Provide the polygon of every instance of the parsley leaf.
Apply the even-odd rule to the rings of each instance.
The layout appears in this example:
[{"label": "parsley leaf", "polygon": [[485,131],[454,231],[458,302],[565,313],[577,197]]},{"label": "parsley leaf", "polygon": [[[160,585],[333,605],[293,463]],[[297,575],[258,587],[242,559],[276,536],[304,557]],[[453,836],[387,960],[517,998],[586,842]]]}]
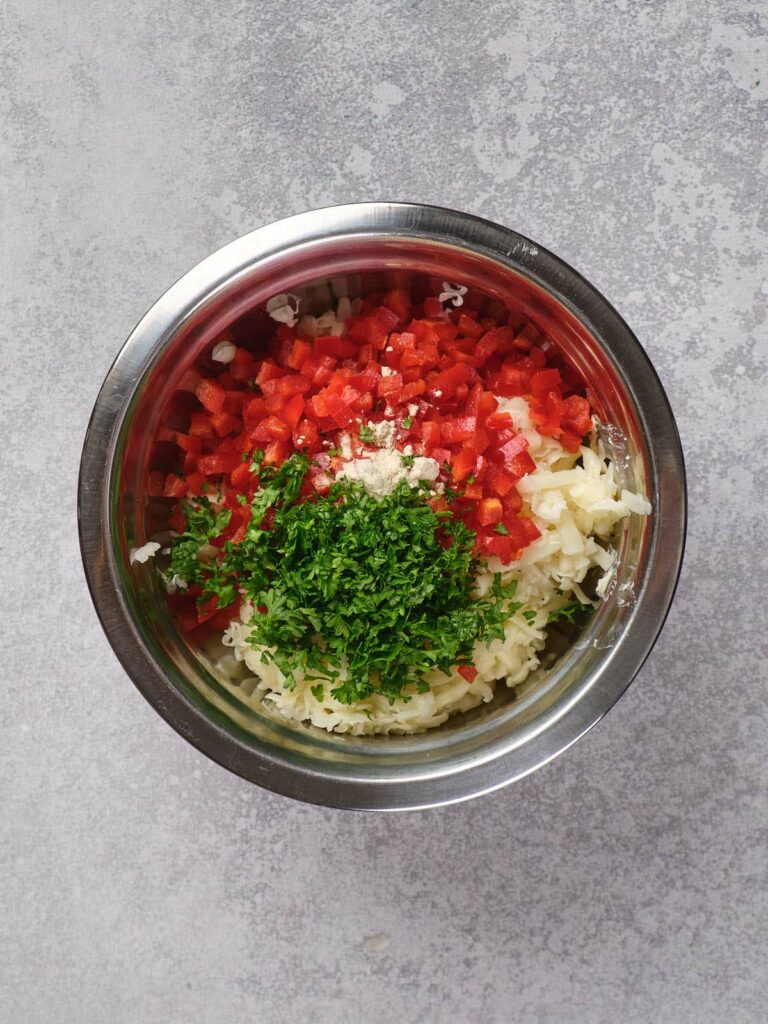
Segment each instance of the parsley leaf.
[{"label": "parsley leaf", "polygon": [[509,529],[505,526],[503,522],[499,522],[494,528],[494,532],[501,535],[509,535]]},{"label": "parsley leaf", "polygon": [[401,463],[404,468],[409,468],[413,467],[415,458],[414,454],[409,454],[405,455],[401,455]]},{"label": "parsley leaf", "polygon": [[408,416],[403,419],[402,424],[403,428],[407,430],[412,426],[412,416]]},{"label": "parsley leaf", "polygon": [[588,612],[592,606],[588,604],[582,604],[578,599],[572,599],[559,609],[550,612],[548,616],[548,623],[556,622],[560,619],[564,619],[571,623],[575,624],[583,613]]},{"label": "parsley leaf", "polygon": [[374,430],[369,426],[360,423],[359,430],[359,437],[362,442],[372,444],[376,441],[376,437]]}]

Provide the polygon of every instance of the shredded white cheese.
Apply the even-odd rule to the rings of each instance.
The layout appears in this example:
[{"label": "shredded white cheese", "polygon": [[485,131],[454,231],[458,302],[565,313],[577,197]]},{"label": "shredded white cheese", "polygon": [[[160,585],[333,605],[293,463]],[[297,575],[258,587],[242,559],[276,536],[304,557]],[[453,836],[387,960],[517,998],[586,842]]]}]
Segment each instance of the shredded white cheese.
[{"label": "shredded white cheese", "polygon": [[464,301],[463,297],[468,291],[468,287],[443,280],[442,285],[443,289],[438,298],[441,303],[451,302],[454,307],[459,307],[463,305]]},{"label": "shredded white cheese", "polygon": [[212,352],[212,360],[228,365],[233,360],[236,353],[236,347],[231,341],[222,341],[215,345]]},{"label": "shredded white cheese", "polygon": [[272,319],[278,322],[286,324],[292,327],[297,324],[300,301],[298,297],[291,293],[277,295],[269,299],[266,304],[266,310]]},{"label": "shredded white cheese", "polygon": [[160,549],[161,545],[156,542],[151,541],[138,548],[131,549],[130,554],[130,563],[145,563],[151,558],[155,556]]}]

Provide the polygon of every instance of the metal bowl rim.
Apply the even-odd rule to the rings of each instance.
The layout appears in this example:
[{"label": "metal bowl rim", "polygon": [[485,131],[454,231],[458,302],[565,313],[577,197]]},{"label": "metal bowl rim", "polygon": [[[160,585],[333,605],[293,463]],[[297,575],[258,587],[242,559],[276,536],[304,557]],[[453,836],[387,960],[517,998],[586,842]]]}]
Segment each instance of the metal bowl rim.
[{"label": "metal bowl rim", "polygon": [[[130,334],[111,367],[99,392],[85,437],[78,490],[78,517],[81,552],[90,593],[101,624],[119,660],[140,692],[177,732],[215,761],[247,779],[272,790],[312,803],[343,808],[391,810],[416,809],[463,801],[517,781],[561,753],[597,723],[625,691],[650,652],[668,614],[681,569],[687,517],[687,495],[683,455],[674,416],[656,372],[634,334],[612,306],[589,282],[555,255],[515,231],[465,213],[419,204],[378,202],[343,205],[307,212],[261,227],[229,243],[191,269],[155,302]],[[401,236],[450,244],[483,254],[532,279],[571,309],[588,327],[600,321],[604,328],[596,339],[621,367],[630,353],[635,364],[632,392],[639,409],[653,405],[654,433],[644,435],[652,459],[664,455],[673,468],[668,514],[664,524],[667,571],[656,577],[643,614],[632,619],[632,644],[621,667],[612,662],[602,671],[598,686],[588,686],[565,716],[526,745],[500,757],[436,779],[365,778],[331,773],[321,763],[303,766],[285,762],[264,749],[237,743],[225,729],[184,699],[146,651],[138,649],[129,610],[110,559],[109,483],[111,479],[115,436],[152,357],[174,336],[194,307],[249,268],[301,244],[347,235],[361,235],[382,240]]]}]

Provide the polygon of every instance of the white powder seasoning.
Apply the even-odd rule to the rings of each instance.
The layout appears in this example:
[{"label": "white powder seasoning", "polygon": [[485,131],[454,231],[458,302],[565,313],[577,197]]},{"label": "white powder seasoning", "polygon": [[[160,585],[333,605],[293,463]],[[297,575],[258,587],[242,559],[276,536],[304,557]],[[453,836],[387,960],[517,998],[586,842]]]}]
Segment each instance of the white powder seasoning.
[{"label": "white powder seasoning", "polygon": [[419,456],[407,459],[409,465],[403,464],[403,455],[411,456],[412,448],[409,444],[403,452],[395,449],[395,423],[386,419],[379,423],[369,423],[368,427],[373,432],[378,448],[364,453],[361,457],[353,459],[349,436],[345,433],[340,440],[342,455],[349,460],[338,472],[337,477],[351,479],[362,483],[368,493],[380,499],[391,493],[403,479],[413,488],[421,481],[433,481],[437,479],[440,469],[437,460]]},{"label": "white powder seasoning", "polygon": [[414,457],[412,466],[404,466],[402,453],[393,449],[382,448],[366,454],[345,464],[338,473],[338,479],[343,477],[361,482],[368,493],[380,499],[390,494],[401,480],[405,480],[413,488],[422,480],[434,481],[439,473],[439,465],[436,460],[425,457]]}]

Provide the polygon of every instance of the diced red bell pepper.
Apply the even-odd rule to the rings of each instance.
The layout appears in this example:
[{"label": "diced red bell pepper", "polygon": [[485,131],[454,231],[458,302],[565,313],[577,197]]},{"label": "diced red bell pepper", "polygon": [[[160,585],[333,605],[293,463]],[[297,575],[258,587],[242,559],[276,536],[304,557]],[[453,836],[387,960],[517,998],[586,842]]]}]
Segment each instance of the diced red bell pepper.
[{"label": "diced red bell pepper", "polygon": [[354,357],[359,352],[359,345],[352,341],[347,340],[337,336],[326,336],[316,338],[314,342],[314,351],[319,354],[341,358],[347,358]]},{"label": "diced red bell pepper", "polygon": [[423,380],[420,379],[406,384],[402,387],[389,393],[388,400],[390,405],[395,406],[410,402],[424,393],[427,388]]},{"label": "diced red bell pepper", "polygon": [[248,399],[248,393],[244,391],[232,390],[227,389],[225,395],[224,411],[234,414],[241,415],[243,406]]},{"label": "diced red bell pepper", "polygon": [[202,444],[200,436],[198,436],[177,432],[176,435],[176,442],[184,451],[198,456],[202,450]]},{"label": "diced red bell pepper", "polygon": [[445,419],[441,422],[440,427],[441,443],[449,445],[464,442],[472,439],[477,427],[477,423],[476,416],[469,415],[450,419]]},{"label": "diced red bell pepper", "polygon": [[[454,394],[460,385],[466,383],[469,378],[469,367],[464,363],[455,363],[436,374],[429,382],[428,386],[429,394],[437,397],[448,397]],[[441,396],[435,396],[439,390]]]},{"label": "diced red bell pepper", "polygon": [[188,434],[199,437],[213,437],[215,433],[212,425],[210,416],[208,414],[199,412],[190,414],[190,424],[188,430]]},{"label": "diced red bell pepper", "polygon": [[296,337],[293,342],[292,350],[286,361],[286,365],[295,370],[301,370],[304,363],[312,350],[312,345],[310,341]]},{"label": "diced red bell pepper", "polygon": [[465,313],[459,315],[458,325],[459,333],[464,336],[476,339],[482,336],[484,332],[483,327],[476,320]]},{"label": "diced red bell pepper", "polygon": [[208,476],[231,473],[241,462],[241,456],[235,452],[216,452],[209,455],[201,456],[198,460],[198,468],[200,472]]},{"label": "diced red bell pepper", "polygon": [[482,526],[493,526],[502,521],[503,510],[501,500],[497,497],[489,497],[482,500],[479,504],[477,511],[477,517],[478,523]]},{"label": "diced red bell pepper", "polygon": [[463,482],[472,472],[476,465],[478,453],[472,447],[464,447],[455,455],[451,461],[452,473],[453,480],[457,483]]},{"label": "diced red bell pepper", "polygon": [[395,373],[387,376],[382,376],[377,385],[377,393],[378,397],[386,398],[391,393],[398,391],[402,388],[404,383],[401,373]]},{"label": "diced red bell pepper", "polygon": [[499,559],[502,564],[508,564],[512,561],[512,557],[515,550],[509,536],[504,536],[493,533],[480,533],[477,539],[477,547],[480,553],[487,557],[495,557]]},{"label": "diced red bell pepper", "polygon": [[261,385],[263,393],[265,397],[276,395],[286,398],[294,394],[302,394],[306,393],[311,389],[312,383],[308,377],[302,374],[290,374],[278,379],[273,379],[265,382]]},{"label": "diced red bell pepper", "polygon": [[525,451],[518,454],[509,462],[505,464],[508,470],[518,478],[528,474],[534,472],[536,468],[536,464],[528,452]]},{"label": "diced red bell pepper", "polygon": [[214,414],[222,413],[226,396],[224,390],[218,382],[208,379],[203,379],[198,386],[196,393],[197,398],[208,411]]},{"label": "diced red bell pepper", "polygon": [[478,674],[478,670],[474,666],[466,665],[461,665],[457,666],[458,673],[470,684],[474,681]]},{"label": "diced red bell pepper", "polygon": [[272,439],[287,440],[291,434],[291,428],[283,419],[273,415],[269,415],[263,419],[251,436],[256,440],[266,442]]},{"label": "diced red bell pepper", "polygon": [[262,419],[266,412],[266,403],[264,398],[256,397],[249,400],[244,407],[243,416],[245,423],[250,425],[255,424]]},{"label": "diced red bell pepper", "polygon": [[293,432],[293,443],[299,449],[307,448],[312,451],[318,446],[320,434],[316,424],[309,420],[303,419],[298,423]]},{"label": "diced red bell pepper", "polygon": [[190,474],[185,478],[187,490],[187,495],[192,496],[199,496],[203,491],[206,480],[202,472],[197,471]]},{"label": "diced red bell pepper", "polygon": [[287,375],[289,371],[280,367],[275,363],[270,360],[264,360],[261,364],[255,377],[255,381],[261,388],[266,382],[274,380]]},{"label": "diced red bell pepper", "polygon": [[539,370],[532,375],[531,382],[531,386],[533,397],[539,397],[552,391],[560,388],[562,381],[559,371],[553,368]]},{"label": "diced red bell pepper", "polygon": [[304,397],[300,394],[295,394],[286,401],[280,417],[289,427],[293,431],[301,419],[304,408]]},{"label": "diced red bell pepper", "polygon": [[516,515],[522,508],[523,502],[522,497],[516,487],[513,487],[507,494],[502,497],[502,502],[504,509],[504,515],[511,514]]},{"label": "diced red bell pepper", "polygon": [[211,416],[211,423],[216,434],[220,437],[225,437],[238,429],[240,425],[240,419],[226,412]]},{"label": "diced red bell pepper", "polygon": [[516,457],[527,450],[529,446],[527,439],[521,434],[517,434],[500,446],[499,451],[503,458],[504,464],[517,476],[523,475],[511,469],[513,463]]},{"label": "diced red bell pepper", "polygon": [[578,435],[582,437],[591,430],[592,425],[590,405],[586,398],[578,395],[572,395],[565,399],[561,423],[564,430]]},{"label": "diced red bell pepper", "polygon": [[497,466],[491,466],[488,470],[485,482],[487,489],[497,496],[503,498],[514,488],[517,478],[516,476]]},{"label": "diced red bell pepper", "polygon": [[250,459],[247,461],[243,461],[231,471],[231,484],[238,492],[243,493],[247,492],[254,484],[255,480],[250,468]]},{"label": "diced red bell pepper", "polygon": [[582,443],[582,437],[581,435],[565,431],[559,436],[559,441],[563,448],[574,454],[579,451]]},{"label": "diced red bell pepper", "polygon": [[384,295],[382,301],[383,305],[397,315],[399,321],[404,321],[410,316],[411,304],[409,293],[404,289],[396,289],[390,291]]},{"label": "diced red bell pepper", "polygon": [[254,376],[255,368],[255,361],[250,352],[243,348],[238,347],[232,361],[228,365],[228,370],[230,375],[234,381],[244,382],[250,379]]},{"label": "diced red bell pepper", "polygon": [[163,492],[165,497],[182,497],[186,496],[187,488],[185,480],[173,473],[169,473],[165,479]]},{"label": "diced red bell pepper", "polygon": [[280,440],[276,440],[266,446],[263,462],[264,465],[280,465],[290,456],[290,446],[286,441]]},{"label": "diced red bell pepper", "polygon": [[422,422],[422,440],[426,454],[428,454],[440,444],[441,432],[441,427],[438,422],[428,421]]}]

